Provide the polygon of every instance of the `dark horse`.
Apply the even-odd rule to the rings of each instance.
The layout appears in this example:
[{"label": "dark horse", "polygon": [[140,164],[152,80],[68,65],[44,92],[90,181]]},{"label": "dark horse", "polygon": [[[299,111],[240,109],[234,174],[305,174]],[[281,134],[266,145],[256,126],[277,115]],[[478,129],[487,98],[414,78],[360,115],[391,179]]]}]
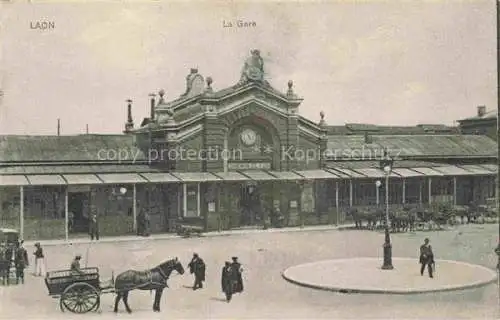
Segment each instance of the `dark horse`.
[{"label": "dark horse", "polygon": [[160,312],[160,301],[164,288],[168,287],[167,281],[174,270],[182,275],[184,273],[184,269],[178,258],[174,258],[165,262],[152,269],[144,271],[128,270],[118,275],[115,280],[114,285],[116,294],[114,312],[118,312],[118,304],[122,298],[128,313],[132,312],[128,304],[128,296],[130,291],[135,290],[155,290],[155,298],[153,306],[153,311]]}]

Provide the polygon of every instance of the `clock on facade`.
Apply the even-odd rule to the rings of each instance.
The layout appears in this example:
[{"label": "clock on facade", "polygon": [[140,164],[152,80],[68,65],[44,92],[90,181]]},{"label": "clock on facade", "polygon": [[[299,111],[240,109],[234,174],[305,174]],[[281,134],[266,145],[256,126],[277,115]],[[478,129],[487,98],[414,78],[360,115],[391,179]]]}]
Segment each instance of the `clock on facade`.
[{"label": "clock on facade", "polygon": [[240,136],[241,140],[245,146],[251,146],[255,144],[257,139],[257,135],[256,132],[250,129],[245,129],[241,132]]}]

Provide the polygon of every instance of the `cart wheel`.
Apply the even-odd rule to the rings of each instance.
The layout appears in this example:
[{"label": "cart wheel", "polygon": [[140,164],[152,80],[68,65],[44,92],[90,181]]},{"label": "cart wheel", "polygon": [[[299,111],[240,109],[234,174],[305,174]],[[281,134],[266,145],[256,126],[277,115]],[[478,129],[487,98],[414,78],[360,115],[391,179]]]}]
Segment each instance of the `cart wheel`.
[{"label": "cart wheel", "polygon": [[80,314],[90,312],[98,309],[100,305],[100,294],[97,289],[87,283],[81,282],[79,283],[75,283],[67,287],[64,292],[61,296],[60,301],[60,307],[63,312],[65,309],[71,312]]}]

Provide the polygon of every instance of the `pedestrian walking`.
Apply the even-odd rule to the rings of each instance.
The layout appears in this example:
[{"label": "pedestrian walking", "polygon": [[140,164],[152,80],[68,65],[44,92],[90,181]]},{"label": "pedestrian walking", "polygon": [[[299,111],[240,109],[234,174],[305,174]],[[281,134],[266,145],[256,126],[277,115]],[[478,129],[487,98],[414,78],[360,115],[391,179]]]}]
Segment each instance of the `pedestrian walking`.
[{"label": "pedestrian walking", "polygon": [[19,243],[18,248],[16,251],[15,258],[14,263],[15,261],[16,275],[16,282],[18,285],[20,281],[23,285],[24,283],[24,269],[29,266],[29,263],[27,251],[24,247],[23,245],[24,241],[22,239]]},{"label": "pedestrian walking", "polygon": [[236,273],[237,279],[237,287],[234,293],[239,293],[243,292],[244,287],[243,284],[242,275],[243,269],[241,264],[238,260],[238,257],[232,257],[232,261],[231,266],[232,270]]},{"label": "pedestrian walking", "polygon": [[433,267],[435,262],[434,261],[434,256],[431,245],[429,244],[429,240],[430,239],[426,238],[424,240],[424,244],[421,245],[420,250],[420,257],[419,261],[421,265],[420,273],[421,273],[422,277],[424,272],[426,266],[427,266],[428,272],[430,278],[433,278]]},{"label": "pedestrian walking", "polygon": [[34,271],[34,275],[37,276],[41,276],[44,274],[45,270],[45,259],[43,249],[40,243],[38,242],[36,243],[35,244],[35,250],[33,254],[34,254],[35,258]]},{"label": "pedestrian walking", "polygon": [[93,239],[99,240],[99,228],[97,216],[95,213],[92,213],[89,223],[89,233],[91,240],[95,240]]},{"label": "pedestrian walking", "polygon": [[233,292],[235,285],[233,285],[233,283],[237,283],[237,280],[231,266],[231,263],[228,261],[226,261],[225,264],[222,269],[221,276],[221,285],[222,291],[225,295],[226,296],[226,300],[228,303],[231,301]]},{"label": "pedestrian walking", "polygon": [[195,279],[193,287],[193,290],[195,290],[203,288],[203,282],[205,281],[205,277],[206,267],[204,262],[203,259],[201,259],[197,253],[194,253],[191,261],[188,265],[191,274],[194,274]]}]

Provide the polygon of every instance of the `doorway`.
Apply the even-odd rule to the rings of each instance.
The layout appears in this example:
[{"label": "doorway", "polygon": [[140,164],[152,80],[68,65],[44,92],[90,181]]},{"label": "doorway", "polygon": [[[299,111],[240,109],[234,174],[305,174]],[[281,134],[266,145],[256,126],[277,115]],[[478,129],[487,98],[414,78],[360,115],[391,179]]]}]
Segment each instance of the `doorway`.
[{"label": "doorway", "polygon": [[88,204],[89,194],[85,192],[77,192],[73,193],[68,193],[68,228],[70,233],[87,233],[89,227],[88,208]]},{"label": "doorway", "polygon": [[260,193],[256,185],[242,185],[240,191],[240,226],[254,226],[262,224],[262,210]]}]

